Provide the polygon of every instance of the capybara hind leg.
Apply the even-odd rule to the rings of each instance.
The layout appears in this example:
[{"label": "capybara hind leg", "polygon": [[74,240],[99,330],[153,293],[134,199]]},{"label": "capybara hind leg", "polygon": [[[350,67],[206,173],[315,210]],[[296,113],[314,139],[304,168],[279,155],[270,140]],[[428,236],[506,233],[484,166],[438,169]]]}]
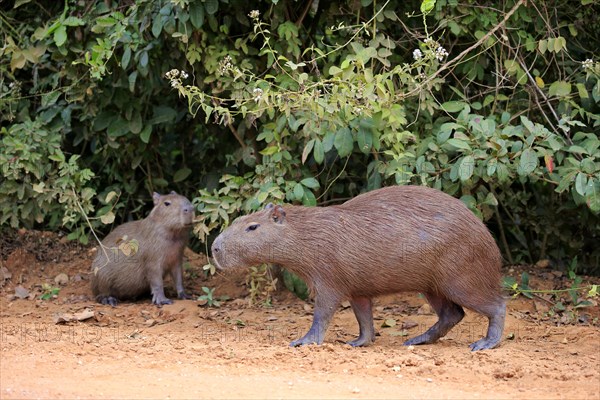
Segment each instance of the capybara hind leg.
[{"label": "capybara hind leg", "polygon": [[313,344],[322,344],[328,326],[336,310],[340,303],[340,298],[337,296],[320,296],[317,291],[315,302],[315,306],[312,326],[305,336],[290,343],[291,347]]},{"label": "capybara hind leg", "polygon": [[488,330],[486,336],[483,338],[470,345],[471,350],[475,351],[494,348],[501,342],[505,319],[506,306],[503,299],[500,304],[488,307],[490,309],[480,310],[482,309],[474,310],[481,312],[488,317],[489,323]]},{"label": "capybara hind leg", "polygon": [[359,324],[359,337],[347,343],[354,347],[366,346],[372,343],[375,338],[375,332],[373,323],[372,302],[370,298],[364,297],[360,297],[349,300]]},{"label": "capybara hind leg", "polygon": [[438,316],[438,321],[424,333],[405,342],[404,345],[412,345],[427,344],[435,342],[441,337],[445,336],[450,330],[454,326],[461,321],[464,316],[464,312],[462,307],[439,295],[425,294],[425,296],[432,307]]}]

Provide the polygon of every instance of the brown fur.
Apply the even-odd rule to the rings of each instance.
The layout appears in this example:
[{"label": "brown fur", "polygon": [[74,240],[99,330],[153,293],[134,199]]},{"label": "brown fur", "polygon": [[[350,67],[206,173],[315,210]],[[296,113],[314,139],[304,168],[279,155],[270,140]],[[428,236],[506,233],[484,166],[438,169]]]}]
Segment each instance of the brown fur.
[{"label": "brown fur", "polygon": [[440,317],[440,321],[427,332],[406,344],[430,343],[442,336],[462,318],[464,306],[488,316],[491,325],[487,337],[472,345],[473,350],[494,347],[499,342],[504,321],[504,301],[499,290],[501,255],[487,228],[462,202],[438,190],[417,186],[394,186],[365,193],[341,205],[327,207],[275,206],[238,219],[216,239],[213,245],[213,256],[219,268],[246,267],[262,263],[280,264],[304,278],[315,293],[315,320],[308,335],[291,344],[320,343],[331,316],[341,301],[349,298],[361,326],[360,337],[351,344],[364,346],[375,339],[372,325],[371,300],[374,296],[405,291],[423,292]]},{"label": "brown fur", "polygon": [[153,296],[153,303],[158,305],[173,303],[164,296],[163,277],[170,273],[180,298],[187,298],[182,283],[183,277],[182,262],[184,250],[194,218],[193,206],[187,198],[173,192],[167,195],[153,194],[154,207],[149,216],[142,220],[130,222],[117,227],[103,240],[92,266],[91,286],[94,295],[100,303],[116,305],[117,300],[134,299],[150,292]]}]

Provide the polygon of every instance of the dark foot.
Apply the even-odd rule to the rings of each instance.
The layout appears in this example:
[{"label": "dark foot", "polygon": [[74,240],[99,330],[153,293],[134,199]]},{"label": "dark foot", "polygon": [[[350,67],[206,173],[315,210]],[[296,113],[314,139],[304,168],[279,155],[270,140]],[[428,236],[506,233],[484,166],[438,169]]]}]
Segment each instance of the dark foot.
[{"label": "dark foot", "polygon": [[178,299],[188,300],[193,298],[193,296],[191,296],[185,293],[186,292],[180,292],[182,293],[178,293]]},{"label": "dark foot", "polygon": [[118,301],[115,297],[109,296],[105,296],[98,299],[99,302],[104,305],[109,305],[113,307],[116,307],[118,303]]},{"label": "dark foot", "polygon": [[438,339],[437,335],[433,335],[433,338],[432,336],[427,334],[427,331],[426,333],[418,336],[414,338],[408,340],[403,343],[404,346],[419,345],[426,344],[430,344],[434,342]]},{"label": "dark foot", "polygon": [[360,347],[367,346],[371,345],[374,341],[374,339],[368,339],[360,336],[356,339],[348,342],[345,342],[353,347]]},{"label": "dark foot", "polygon": [[499,344],[500,340],[491,340],[486,337],[479,340],[473,343],[469,346],[472,352],[473,351],[477,351],[482,350],[491,349],[495,347]]},{"label": "dark foot", "polygon": [[158,306],[164,305],[168,305],[173,304],[173,301],[165,297],[161,298],[153,298],[153,299],[152,303]]}]

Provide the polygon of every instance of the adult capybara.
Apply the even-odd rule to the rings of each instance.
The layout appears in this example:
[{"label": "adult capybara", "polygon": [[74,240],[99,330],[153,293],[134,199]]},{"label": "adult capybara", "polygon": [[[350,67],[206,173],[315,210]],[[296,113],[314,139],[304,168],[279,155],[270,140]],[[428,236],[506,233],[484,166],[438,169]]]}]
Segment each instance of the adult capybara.
[{"label": "adult capybara", "polygon": [[167,273],[171,275],[180,299],[187,298],[183,285],[183,272],[182,265],[183,253],[194,218],[194,208],[188,199],[174,192],[167,195],[153,194],[154,206],[148,217],[142,220],[126,223],[115,228],[102,242],[92,266],[91,284],[93,293],[99,303],[115,306],[118,300],[133,299],[148,293],[152,293],[152,302],[157,305],[173,303],[164,294],[163,280]]},{"label": "adult capybara", "polygon": [[487,336],[470,345],[472,351],[493,348],[500,343],[505,319],[505,303],[500,290],[501,255],[494,240],[485,226],[462,202],[438,190],[417,186],[393,186],[365,193],[341,205],[325,207],[282,206],[267,205],[264,210],[239,218],[216,238],[212,246],[214,262],[218,268],[247,267],[262,263],[272,263],[282,265],[302,277],[310,286],[315,296],[314,320],[306,336],[290,343],[295,346],[313,343],[321,344],[332,317],[341,302],[348,299],[358,321],[360,330],[358,338],[348,343],[354,346],[369,345],[375,338],[372,310],[372,297],[403,291],[414,291],[423,293],[440,319],[426,332],[403,343],[409,345],[431,343],[443,336],[464,317],[463,306],[487,316],[489,323]]}]

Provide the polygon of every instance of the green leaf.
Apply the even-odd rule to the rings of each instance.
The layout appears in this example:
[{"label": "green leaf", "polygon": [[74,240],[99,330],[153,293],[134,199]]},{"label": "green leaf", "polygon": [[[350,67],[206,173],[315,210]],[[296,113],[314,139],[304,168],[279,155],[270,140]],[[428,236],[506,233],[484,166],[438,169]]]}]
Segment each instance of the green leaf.
[{"label": "green leaf", "polygon": [[171,123],[175,122],[177,114],[176,110],[170,107],[166,106],[155,106],[153,110],[154,114],[151,123],[154,124],[167,123]]},{"label": "green leaf", "polygon": [[300,183],[304,186],[313,189],[319,188],[319,183],[316,179],[312,177],[310,177],[303,179]]},{"label": "green leaf", "polygon": [[315,139],[311,139],[305,146],[302,153],[302,157],[301,161],[303,165],[304,164],[313,148],[315,143]]},{"label": "green leaf", "polygon": [[466,181],[471,178],[474,172],[475,166],[475,162],[472,156],[469,155],[464,157],[461,161],[459,166],[458,175],[461,181]]},{"label": "green leaf", "polygon": [[54,41],[58,47],[61,47],[66,41],[67,37],[66,26],[64,25],[60,25],[54,32]]},{"label": "green leaf", "polygon": [[458,139],[454,138],[451,138],[446,141],[447,144],[449,144],[458,149],[467,150],[471,150],[469,143],[463,140]]},{"label": "green leaf", "polygon": [[293,191],[295,196],[296,200],[302,200],[304,196],[304,186],[299,183],[297,183],[294,187]]},{"label": "green leaf", "polygon": [[329,74],[332,76],[333,76],[344,73],[343,72],[343,70],[336,66],[331,66],[329,70]]},{"label": "green leaf", "polygon": [[372,132],[368,129],[361,126],[358,130],[357,135],[357,143],[361,152],[368,154],[371,150],[373,143],[373,137]]},{"label": "green leaf", "polygon": [[314,159],[317,164],[322,164],[324,160],[324,151],[322,142],[318,139],[315,139],[313,155]]},{"label": "green leaf", "polygon": [[549,90],[549,95],[553,97],[555,96],[558,97],[564,97],[570,94],[571,90],[571,84],[565,81],[556,81],[551,84]]},{"label": "green leaf", "polygon": [[278,146],[269,146],[264,149],[260,151],[260,154],[268,156],[270,156],[278,152],[279,150]]},{"label": "green leaf", "polygon": [[303,205],[311,207],[316,206],[316,199],[313,192],[309,190],[304,190],[304,195],[302,201]]},{"label": "green leaf", "polygon": [[204,21],[204,8],[200,1],[196,0],[191,2],[189,6],[189,10],[190,20],[194,28],[198,29],[202,28]]},{"label": "green leaf", "polygon": [[425,14],[426,15],[432,11],[435,5],[436,1],[437,0],[422,0],[422,2],[420,8],[421,13]]},{"label": "green leaf", "polygon": [[584,173],[580,172],[579,172],[576,177],[575,182],[575,189],[577,193],[583,196],[585,195],[586,191],[587,181],[587,177]]},{"label": "green leaf", "polygon": [[138,112],[134,112],[130,121],[129,122],[129,130],[133,133],[138,135],[141,131],[143,126],[142,121],[141,114]]},{"label": "green leaf", "polygon": [[141,139],[143,143],[149,143],[149,139],[152,131],[152,125],[149,124],[144,127],[140,134],[140,139]]},{"label": "green leaf", "polygon": [[129,132],[129,122],[124,119],[120,117],[116,117],[108,126],[107,132],[110,137],[115,138],[125,135]]},{"label": "green leaf", "polygon": [[349,128],[345,127],[338,130],[335,136],[334,145],[337,150],[340,157],[344,157],[348,156],[352,153],[353,147],[353,139],[352,134]]},{"label": "green leaf", "polygon": [[519,175],[523,176],[531,173],[538,167],[539,163],[538,157],[536,152],[530,148],[526,148],[522,153],[520,158],[519,167]]},{"label": "green leaf", "polygon": [[115,216],[113,212],[111,211],[108,212],[100,217],[101,222],[106,225],[109,224],[113,223],[115,219]]},{"label": "green leaf", "polygon": [[177,172],[173,175],[173,179],[174,183],[177,183],[183,181],[191,174],[192,170],[188,168],[183,168],[176,171]]},{"label": "green leaf", "polygon": [[576,86],[578,90],[580,98],[582,99],[586,99],[589,98],[589,95],[585,85],[582,83],[577,83]]},{"label": "green leaf", "polygon": [[62,23],[65,26],[84,26],[85,24],[85,22],[80,18],[72,16],[70,16],[63,20]]},{"label": "green leaf", "polygon": [[136,70],[131,73],[128,78],[129,85],[129,89],[132,94],[135,90],[135,84],[137,79],[138,73],[138,71]]},{"label": "green leaf", "polygon": [[462,101],[450,101],[443,103],[441,106],[442,110],[443,110],[449,113],[453,113],[462,111],[466,105],[466,103]]},{"label": "green leaf", "polygon": [[125,48],[122,59],[121,60],[121,66],[123,70],[126,70],[129,64],[131,57],[131,49],[129,46]]},{"label": "green leaf", "polygon": [[213,15],[218,11],[219,7],[219,0],[206,0],[204,4],[205,4],[205,7],[207,14],[212,15]]},{"label": "green leaf", "polygon": [[159,13],[154,16],[152,27],[152,33],[156,39],[159,37],[162,31],[163,27],[163,18],[161,14]]}]

